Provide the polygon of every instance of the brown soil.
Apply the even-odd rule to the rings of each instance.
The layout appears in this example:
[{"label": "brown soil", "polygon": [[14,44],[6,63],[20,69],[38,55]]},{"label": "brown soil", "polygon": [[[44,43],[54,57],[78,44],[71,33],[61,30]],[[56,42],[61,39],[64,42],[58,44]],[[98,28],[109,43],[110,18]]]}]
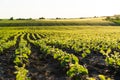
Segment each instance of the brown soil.
[{"label": "brown soil", "polygon": [[13,61],[15,56],[14,52],[15,54],[14,50],[15,52],[15,47],[12,47],[4,51],[2,52],[4,53],[0,53],[0,80],[15,80],[15,73],[14,75],[15,70]]},{"label": "brown soil", "polygon": [[103,56],[103,55],[99,53],[93,53],[95,52],[92,53],[88,55],[84,58],[80,60],[81,64],[84,65],[85,65],[89,72],[89,76],[92,77],[96,77],[94,78],[98,79],[98,75],[101,74],[111,78],[111,79],[115,80],[119,80],[120,78],[119,74],[120,76],[120,70],[119,69],[115,69],[115,68],[110,66],[106,64],[105,60],[105,56]]},{"label": "brown soil", "polygon": [[58,62],[55,60],[50,56],[45,56],[45,54],[40,52],[39,49],[40,48],[35,47],[37,46],[31,45],[31,48],[32,52],[29,59],[29,66],[28,64],[27,68],[29,71],[29,76],[31,79],[32,80],[72,80],[66,76],[66,71],[62,68],[60,66],[59,62]]}]

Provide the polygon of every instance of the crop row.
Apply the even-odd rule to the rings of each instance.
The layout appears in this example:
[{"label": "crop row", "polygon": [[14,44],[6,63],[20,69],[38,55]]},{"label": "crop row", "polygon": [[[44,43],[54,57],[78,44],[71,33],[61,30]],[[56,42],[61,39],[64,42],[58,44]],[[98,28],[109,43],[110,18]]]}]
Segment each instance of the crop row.
[{"label": "crop row", "polygon": [[[44,38],[44,43],[45,41],[46,45],[48,45],[58,48],[68,51],[71,50],[69,51],[73,50],[76,55],[81,55],[82,58],[83,56],[83,58],[90,54],[91,53],[101,54],[106,56],[106,57],[105,61],[111,66],[119,66],[120,64],[120,60],[119,62],[120,58],[119,56],[120,52],[120,43],[119,38],[116,37],[119,35],[113,36],[115,38],[113,39],[109,39],[109,35],[111,34],[107,35],[106,33],[106,37],[102,38],[103,35],[101,36],[91,40],[92,39],[88,37],[90,36],[87,36],[83,39],[80,38],[72,40],[70,39],[69,41],[68,38],[64,38],[67,36],[61,36],[63,37],[61,41],[60,39],[61,37],[59,34],[56,38],[56,36],[54,37],[50,37],[50,36],[46,38]],[[112,36],[114,34],[110,35]],[[106,40],[106,41],[103,40],[107,39]]]},{"label": "crop row", "polygon": [[67,75],[71,77],[76,76],[78,76],[88,74],[88,72],[86,68],[79,64],[79,61],[77,57],[72,54],[68,54],[65,52],[63,52],[63,51],[56,48],[51,48],[53,47],[48,46],[44,43],[45,42],[41,40],[37,41],[32,40],[29,38],[29,34],[27,37],[30,42],[36,46],[40,47],[40,51],[44,54],[45,52],[45,54],[53,56],[53,58],[59,61],[62,67],[67,68],[68,69],[67,74]]},{"label": "crop row", "polygon": [[[26,31],[22,32],[16,31],[16,33],[10,32],[10,34],[7,34],[3,36],[1,34],[0,39],[1,37],[0,42],[1,42],[0,47],[0,53],[9,48],[18,44],[18,46],[16,50],[15,51],[15,58],[13,62],[14,62],[16,71],[16,80],[27,80],[31,79],[28,76],[29,70],[26,69],[26,65],[29,64],[29,60],[28,60],[31,53],[31,49],[29,43],[32,44],[33,44],[38,47],[42,53],[46,55],[50,55],[62,65],[60,66],[64,68],[67,70],[66,73],[68,76],[81,79],[84,76],[86,76],[86,79],[94,79],[92,78],[88,78],[88,77],[90,73],[86,67],[86,66],[81,64],[81,58],[78,57],[80,56],[83,59],[87,57],[91,54],[93,53],[97,54],[101,54],[106,57],[104,61],[106,62],[107,66],[111,66],[118,70],[120,69],[120,44],[119,33],[111,32],[107,33],[107,32],[100,33],[94,32],[94,34],[93,36],[93,32],[73,32],[75,33],[60,31],[62,32],[56,32],[38,31],[34,32]],[[20,39],[19,43],[17,43],[18,37],[20,37]],[[99,77],[103,77],[106,78],[102,75],[99,75]],[[11,38],[12,36],[13,38],[13,39]],[[28,43],[27,41],[28,39]],[[76,55],[80,55],[78,56]],[[100,79],[102,80],[102,78]],[[93,56],[94,58],[94,55]]]},{"label": "crop row", "polygon": [[[40,42],[42,43],[39,43],[39,41],[37,41],[33,44],[41,46],[39,45],[42,44],[41,47],[43,44],[49,47],[52,46],[54,48],[59,49],[57,48],[65,50],[66,48],[66,52],[68,50],[74,50],[75,54],[77,54],[81,55],[81,56],[83,59],[88,55],[92,53],[99,54],[103,54],[101,55],[105,56],[105,60],[104,60],[108,65],[113,67],[117,70],[119,70],[120,66],[120,55],[119,57],[120,52],[119,43],[119,39],[117,39],[118,34],[116,37],[115,35],[113,40],[109,40],[108,35],[107,36],[105,37],[103,38],[108,38],[108,40],[105,41],[102,40],[104,39],[100,39],[101,37],[97,39],[97,38],[92,40],[88,38],[87,40],[82,39],[72,40],[71,40],[66,41],[68,40],[64,38],[62,38],[66,40],[61,40],[58,38],[55,39],[54,36],[52,39],[51,37],[46,35],[47,37],[48,38],[44,38],[42,42],[42,39]],[[58,36],[60,37],[59,34]],[[45,47],[44,48],[45,50]]]},{"label": "crop row", "polygon": [[[8,35],[7,33],[7,35],[3,37],[0,41],[0,53],[4,52],[2,51],[9,48],[13,46],[15,46],[18,36],[20,36],[20,34],[15,35],[13,40],[9,40],[10,37],[14,35],[15,34],[10,35],[12,34]],[[5,41],[8,40],[7,42]]]},{"label": "crop row", "polygon": [[27,66],[25,65],[29,63],[28,59],[31,52],[30,47],[29,48],[28,44],[26,40],[24,40],[25,33],[21,35],[20,39],[19,46],[15,51],[15,60],[14,58],[15,67],[17,71],[15,72],[16,74],[16,80],[29,80],[29,77],[27,77],[28,71],[25,67]]}]

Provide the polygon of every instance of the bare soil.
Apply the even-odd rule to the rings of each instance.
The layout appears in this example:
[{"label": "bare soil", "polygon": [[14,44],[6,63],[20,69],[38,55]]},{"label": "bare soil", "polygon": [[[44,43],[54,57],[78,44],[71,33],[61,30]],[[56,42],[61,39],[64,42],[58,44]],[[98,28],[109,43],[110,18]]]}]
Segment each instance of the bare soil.
[{"label": "bare soil", "polygon": [[2,52],[4,53],[0,53],[0,80],[15,80],[15,73],[14,75],[15,70],[13,61],[15,56],[14,52],[15,54],[14,50],[15,52],[15,47],[12,47],[4,51]]},{"label": "bare soil", "polygon": [[32,52],[29,59],[29,66],[28,64],[27,68],[29,71],[29,76],[31,79],[32,80],[71,80],[71,79],[67,77],[65,69],[64,69],[61,67],[60,66],[59,62],[58,62],[51,57],[50,55],[46,56],[45,54],[40,52],[38,47],[37,47],[33,45],[31,45],[31,48]]}]

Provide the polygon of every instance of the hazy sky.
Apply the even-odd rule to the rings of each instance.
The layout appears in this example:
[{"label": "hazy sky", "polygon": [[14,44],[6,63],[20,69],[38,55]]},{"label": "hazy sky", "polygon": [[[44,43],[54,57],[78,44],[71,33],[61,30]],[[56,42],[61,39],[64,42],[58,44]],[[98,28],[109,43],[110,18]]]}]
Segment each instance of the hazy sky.
[{"label": "hazy sky", "polygon": [[120,0],[0,0],[0,18],[8,18],[13,16],[13,17],[17,18],[21,17],[22,18],[30,18],[28,17],[37,18],[42,17],[42,16],[46,18],[59,17],[72,17],[70,18],[74,17],[95,16],[112,15],[116,14],[120,14]]}]

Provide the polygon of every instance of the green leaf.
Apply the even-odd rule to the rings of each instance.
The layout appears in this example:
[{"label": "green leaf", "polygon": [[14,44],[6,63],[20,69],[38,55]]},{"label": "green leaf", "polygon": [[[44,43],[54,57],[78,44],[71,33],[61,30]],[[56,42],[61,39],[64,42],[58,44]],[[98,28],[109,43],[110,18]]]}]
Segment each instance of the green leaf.
[{"label": "green leaf", "polygon": [[23,57],[28,58],[28,55],[27,54],[23,54]]},{"label": "green leaf", "polygon": [[111,51],[110,47],[109,49],[108,47],[106,54],[108,55]]},{"label": "green leaf", "polygon": [[89,54],[90,53],[92,52],[88,49],[86,49],[85,52]]},{"label": "green leaf", "polygon": [[100,79],[101,80],[106,80],[105,76],[103,75],[98,75]]},{"label": "green leaf", "polygon": [[82,53],[82,57],[84,58],[88,55],[86,53]]},{"label": "green leaf", "polygon": [[21,59],[20,61],[19,56],[16,56],[15,60],[14,61],[15,64],[17,65],[21,63]]}]

